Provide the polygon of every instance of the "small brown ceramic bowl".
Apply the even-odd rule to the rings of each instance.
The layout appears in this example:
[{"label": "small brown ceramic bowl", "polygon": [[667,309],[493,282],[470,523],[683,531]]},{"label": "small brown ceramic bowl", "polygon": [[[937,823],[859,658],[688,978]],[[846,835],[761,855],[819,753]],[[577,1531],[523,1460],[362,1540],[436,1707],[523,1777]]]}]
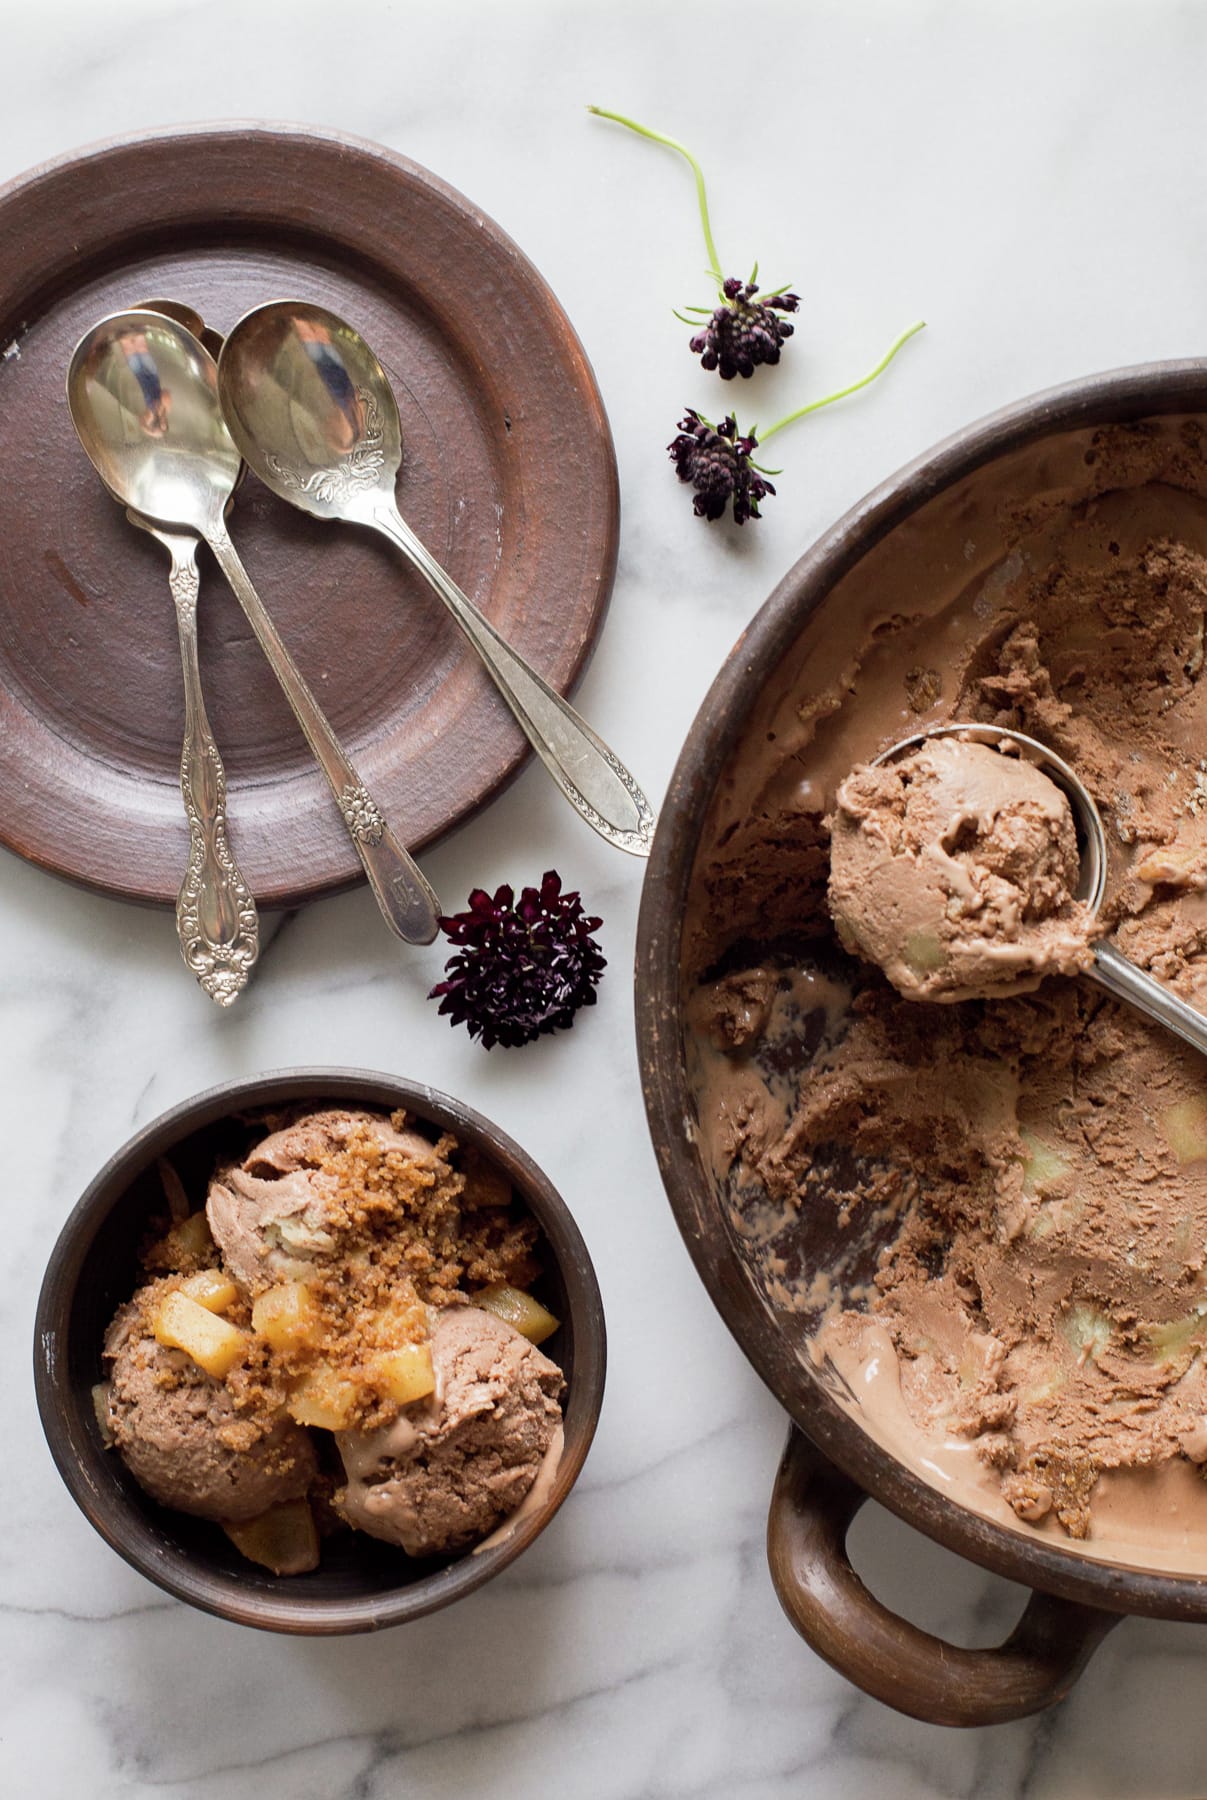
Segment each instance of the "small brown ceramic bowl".
[{"label": "small brown ceramic bowl", "polygon": [[[121,1148],[90,1184],[61,1231],[44,1277],[35,1327],[35,1385],[43,1428],[62,1477],[84,1514],[114,1549],[145,1576],[179,1598],[226,1619],[264,1629],[308,1635],[354,1633],[404,1623],[439,1609],[480,1587],[527,1549],[567,1497],[585,1461],[598,1420],[605,1377],[606,1335],[598,1284],[583,1238],[564,1203],[546,1177],[514,1142],[477,1112],[428,1087],[372,1072],[311,1068],[264,1074],[203,1093],[162,1115]],[[108,1321],[138,1283],[138,1251],[152,1219],[166,1210],[156,1160],[168,1156],[191,1194],[203,1188],[218,1155],[247,1141],[240,1114],[298,1103],[403,1108],[418,1125],[449,1131],[501,1168],[542,1229],[545,1267],[536,1292],[562,1324],[542,1348],[565,1374],[565,1447],[548,1501],[495,1546],[455,1557],[419,1560],[356,1531],[325,1539],[320,1567],[311,1574],[280,1578],[241,1557],[217,1525],[165,1509],[145,1495],[115,1452],[106,1449],[93,1412],[92,1387],[103,1378],[101,1346]]]},{"label": "small brown ceramic bowl", "polygon": [[[1117,1564],[1078,1554],[1074,1546],[1002,1525],[961,1504],[892,1455],[863,1425],[857,1409],[809,1354],[809,1325],[760,1290],[728,1224],[720,1179],[703,1146],[688,1069],[690,1031],[684,987],[684,930],[718,809],[736,813],[734,773],[774,735],[775,707],[803,676],[821,681],[834,623],[865,604],[906,612],[950,586],[956,592],[1005,553],[1004,523],[1011,506],[1054,493],[1069,507],[1092,503],[1097,433],[1106,427],[1129,431],[1141,453],[1147,437],[1164,433],[1197,448],[1207,437],[1207,363],[1197,359],[1118,370],[1032,397],[973,425],[899,473],[847,514],[791,570],[746,630],[712,686],[688,735],[663,806],[643,892],[636,960],[637,1023],[647,1114],[668,1197],[703,1282],[745,1354],[790,1415],[792,1426],[771,1503],[767,1543],[776,1590],[792,1622],[817,1652],[878,1699],[932,1723],[991,1724],[1036,1711],[1061,1699],[1108,1630],[1125,1614],[1207,1621],[1207,1578],[1162,1563],[1160,1543]],[[870,1495],[942,1544],[1033,1590],[1019,1625],[997,1650],[968,1650],[945,1644],[893,1614],[863,1587],[846,1554],[851,1519]],[[808,1215],[810,1266],[856,1268],[835,1211]],[[860,1245],[859,1279],[871,1279],[879,1244]],[[1207,526],[1199,519],[1196,542],[1207,550]],[[784,880],[785,906],[793,904],[791,880]]]}]

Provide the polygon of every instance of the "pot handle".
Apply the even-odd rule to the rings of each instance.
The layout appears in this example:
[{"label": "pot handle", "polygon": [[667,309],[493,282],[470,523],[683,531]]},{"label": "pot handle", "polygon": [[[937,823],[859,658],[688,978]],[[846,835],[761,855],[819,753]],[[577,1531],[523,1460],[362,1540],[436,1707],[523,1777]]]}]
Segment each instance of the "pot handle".
[{"label": "pot handle", "polygon": [[977,1726],[1003,1722],[1038,1712],[1063,1698],[1119,1615],[1033,1590],[1018,1624],[1003,1644],[990,1650],[954,1647],[897,1616],[869,1593],[850,1563],[845,1540],[853,1519],[869,1495],[828,1460],[801,1431],[792,1426],[774,1485],[768,1523],[768,1557],[776,1593],[792,1624],[814,1651],[865,1692],[902,1712],[931,1724]]}]

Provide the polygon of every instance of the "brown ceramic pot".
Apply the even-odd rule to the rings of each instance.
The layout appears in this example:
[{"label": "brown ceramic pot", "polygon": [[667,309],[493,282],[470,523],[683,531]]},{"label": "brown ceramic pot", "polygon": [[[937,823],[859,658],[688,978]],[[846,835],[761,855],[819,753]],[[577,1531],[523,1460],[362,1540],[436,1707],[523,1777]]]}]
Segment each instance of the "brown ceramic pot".
[{"label": "brown ceramic pot", "polygon": [[[367,1631],[416,1619],[470,1593],[511,1563],[544,1528],[570,1492],[591,1445],[602,1401],[606,1355],[605,1327],[598,1285],[583,1238],[558,1192],[518,1146],[480,1114],[430,1088],[373,1072],[306,1068],[232,1082],[191,1099],[159,1117],[117,1152],[88,1187],[60,1234],[46,1272],[37,1309],[34,1358],[37,1402],[49,1446],[70,1493],[103,1538],[140,1572],[177,1597],[234,1622],[282,1632],[316,1635]],[[218,1152],[246,1136],[237,1116],[264,1107],[324,1103],[398,1108],[480,1150],[509,1177],[518,1199],[541,1224],[545,1265],[537,1292],[562,1323],[543,1348],[566,1374],[565,1446],[548,1502],[500,1542],[475,1554],[419,1560],[361,1533],[341,1533],[325,1542],[321,1567],[309,1575],[279,1578],[242,1558],[216,1525],[160,1507],[143,1492],[115,1453],[104,1449],[90,1390],[102,1378],[101,1345],[109,1319],[138,1283],[138,1250],[151,1218],[165,1209],[156,1159],[168,1155],[191,1193],[205,1182]]]},{"label": "brown ceramic pot", "polygon": [[[1146,365],[1101,375],[1031,398],[970,427],[903,471],[849,512],[790,571],[740,639],[701,707],[678,762],[659,824],[643,895],[636,964],[638,1036],[649,1125],[671,1205],[702,1280],[741,1348],[794,1421],[770,1503],[768,1550],[776,1590],[792,1622],[814,1649],[858,1685],[890,1705],[929,1722],[964,1725],[998,1722],[1036,1711],[1063,1697],[1101,1640],[1125,1613],[1186,1620],[1207,1619],[1207,1581],[1151,1569],[1093,1562],[1056,1542],[1011,1531],[962,1506],[927,1484],[878,1445],[824,1384],[791,1331],[761,1296],[735,1247],[694,1134],[693,1097],[685,1069],[680,942],[696,856],[717,780],[740,749],[757,700],[790,660],[804,626],[865,557],[903,532],[915,569],[958,562],[961,489],[1010,457],[1025,500],[1028,468],[1037,491],[1052,453],[1067,434],[1164,415],[1207,415],[1207,364],[1197,360]],[[1015,1630],[997,1650],[964,1650],[942,1642],[891,1613],[866,1590],[850,1565],[844,1542],[853,1516],[872,1496],[937,1541],[1034,1591]]]}]

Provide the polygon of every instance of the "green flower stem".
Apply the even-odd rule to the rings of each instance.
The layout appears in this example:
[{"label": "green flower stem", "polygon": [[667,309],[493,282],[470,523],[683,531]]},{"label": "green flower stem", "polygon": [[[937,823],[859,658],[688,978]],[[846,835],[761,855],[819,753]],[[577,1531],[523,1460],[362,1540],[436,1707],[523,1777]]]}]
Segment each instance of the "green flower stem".
[{"label": "green flower stem", "polygon": [[761,447],[777,432],[807,415],[830,405],[869,385],[887,368],[904,344],[925,326],[925,321],[919,320],[912,325],[896,339],[882,358],[870,372],[855,382],[822,398],[809,403],[787,415],[765,431],[758,434],[758,442]]},{"label": "green flower stem", "polygon": [[711,228],[704,176],[698,161],[684,145],[670,137],[643,126],[632,119],[613,111],[592,105],[586,109],[592,114],[614,121],[637,134],[677,152],[690,164],[694,175],[700,218],[711,271],[719,288],[724,280]]}]

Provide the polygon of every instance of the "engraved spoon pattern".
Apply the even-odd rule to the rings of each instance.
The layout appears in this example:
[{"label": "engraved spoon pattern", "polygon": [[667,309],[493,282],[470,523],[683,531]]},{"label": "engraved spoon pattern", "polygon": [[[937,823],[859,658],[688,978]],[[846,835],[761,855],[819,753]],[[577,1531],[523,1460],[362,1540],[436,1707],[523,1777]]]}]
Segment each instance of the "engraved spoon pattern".
[{"label": "engraved spoon pattern", "polygon": [[616,847],[638,856],[648,856],[655,823],[652,807],[628,770],[580,716],[509,644],[438,563],[399,514],[393,493],[402,455],[401,425],[395,397],[379,361],[352,326],[320,306],[293,300],[273,302],[247,313],[229,334],[219,359],[219,391],[230,430],[247,463],[273,492],[315,517],[358,524],[380,531],[409,559],[439,596],[481,659],[531,744],[566,798],[597,832]]},{"label": "engraved spoon pattern", "polygon": [[284,644],[249,579],[226,530],[224,512],[239,478],[240,457],[217,404],[217,368],[211,355],[188,329],[163,314],[132,310],[110,316],[91,328],[76,347],[68,374],[68,398],[78,435],[108,489],[128,507],[160,529],[182,529],[206,540],[237,597],[334,794],[384,918],[397,935],[410,942],[429,943],[436,936],[439,905],[434,892],[395,835],[352,764]]}]

